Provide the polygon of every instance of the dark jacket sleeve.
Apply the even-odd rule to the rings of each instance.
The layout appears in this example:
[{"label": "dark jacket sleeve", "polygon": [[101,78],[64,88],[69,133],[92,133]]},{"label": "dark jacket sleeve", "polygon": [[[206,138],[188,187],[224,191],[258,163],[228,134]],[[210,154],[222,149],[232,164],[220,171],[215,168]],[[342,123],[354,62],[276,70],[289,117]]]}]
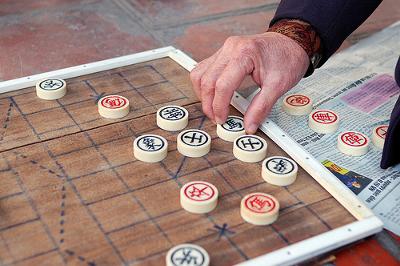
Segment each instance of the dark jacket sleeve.
[{"label": "dark jacket sleeve", "polygon": [[323,47],[323,57],[318,66],[320,66],[337,50],[345,39],[360,25],[367,19],[383,0],[282,0],[270,25],[281,19],[288,18],[299,19],[310,23],[315,29],[321,38]]}]

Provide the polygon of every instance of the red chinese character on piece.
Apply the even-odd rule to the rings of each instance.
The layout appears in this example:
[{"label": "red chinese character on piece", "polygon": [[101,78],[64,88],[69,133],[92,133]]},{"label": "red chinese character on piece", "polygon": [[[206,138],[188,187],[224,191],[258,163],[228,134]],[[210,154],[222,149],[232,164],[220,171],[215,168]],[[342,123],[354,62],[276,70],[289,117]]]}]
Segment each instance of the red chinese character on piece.
[{"label": "red chinese character on piece", "polygon": [[325,124],[329,124],[335,122],[337,119],[337,115],[330,111],[326,110],[322,111],[313,112],[312,117],[316,122]]},{"label": "red chinese character on piece", "polygon": [[264,195],[258,195],[256,194],[251,196],[247,199],[245,203],[246,207],[252,211],[260,213],[265,213],[270,211],[275,208],[275,204],[273,200],[270,198]]},{"label": "red chinese character on piece", "polygon": [[310,100],[307,96],[301,95],[291,95],[286,99],[287,103],[293,106],[302,106],[307,105],[310,101]]},{"label": "red chinese character on piece", "polygon": [[347,132],[342,135],[342,141],[348,145],[353,146],[361,146],[365,145],[367,141],[366,137],[361,134],[362,133],[352,132]]},{"label": "red chinese character on piece", "polygon": [[384,126],[380,126],[376,128],[376,134],[380,137],[384,139],[386,138],[387,131],[388,127],[387,125],[382,125]]},{"label": "red chinese character on piece", "polygon": [[213,188],[208,185],[204,183],[194,183],[190,185],[185,189],[185,195],[192,200],[199,201],[204,201],[209,199],[213,197],[215,193]]},{"label": "red chinese character on piece", "polygon": [[102,105],[107,108],[114,109],[120,108],[124,106],[126,104],[126,100],[123,98],[119,96],[108,96],[104,98],[103,98],[101,102]]}]

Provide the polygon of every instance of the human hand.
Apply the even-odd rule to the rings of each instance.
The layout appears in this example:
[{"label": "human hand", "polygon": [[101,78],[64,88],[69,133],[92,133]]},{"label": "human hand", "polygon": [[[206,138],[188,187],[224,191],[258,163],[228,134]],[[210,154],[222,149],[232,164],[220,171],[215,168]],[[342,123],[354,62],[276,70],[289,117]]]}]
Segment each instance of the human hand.
[{"label": "human hand", "polygon": [[299,82],[306,72],[309,65],[309,58],[305,51],[298,43],[286,36],[272,31],[260,34],[248,36],[237,36],[229,37],[221,48],[215,54],[199,63],[191,72],[190,76],[195,93],[202,103],[203,112],[213,121],[219,124],[224,123],[229,113],[229,105],[234,92],[238,89],[244,78],[249,74],[261,90],[253,99],[244,116],[244,121],[246,132],[252,134],[256,132],[259,126],[269,113],[276,100]]}]

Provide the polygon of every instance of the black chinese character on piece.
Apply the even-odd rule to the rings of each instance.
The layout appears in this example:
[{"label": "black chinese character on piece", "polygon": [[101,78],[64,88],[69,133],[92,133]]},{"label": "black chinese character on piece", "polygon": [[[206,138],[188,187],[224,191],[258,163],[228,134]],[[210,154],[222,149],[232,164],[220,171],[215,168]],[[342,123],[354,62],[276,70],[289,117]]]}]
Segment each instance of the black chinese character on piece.
[{"label": "black chinese character on piece", "polygon": [[243,130],[243,123],[238,119],[231,117],[224,123],[226,124],[223,125],[225,129],[232,131],[238,131]]},{"label": "black chinese character on piece", "polygon": [[273,161],[275,164],[276,165],[272,168],[279,172],[285,172],[286,170],[287,161],[286,163],[284,160],[280,159],[278,160],[273,160]]},{"label": "black chinese character on piece", "polygon": [[157,147],[162,145],[159,145],[155,144],[155,140],[151,138],[146,137],[146,138],[143,139],[143,142],[148,150],[155,150],[156,148]]},{"label": "black chinese character on piece", "polygon": [[174,107],[169,107],[171,108],[166,108],[163,110],[161,112],[162,117],[169,120],[178,120],[185,116],[184,111],[178,108]]},{"label": "black chinese character on piece", "polygon": [[172,255],[171,259],[174,264],[174,265],[199,266],[203,265],[204,261],[204,255],[198,250],[194,248],[188,247],[182,247],[174,252]]}]

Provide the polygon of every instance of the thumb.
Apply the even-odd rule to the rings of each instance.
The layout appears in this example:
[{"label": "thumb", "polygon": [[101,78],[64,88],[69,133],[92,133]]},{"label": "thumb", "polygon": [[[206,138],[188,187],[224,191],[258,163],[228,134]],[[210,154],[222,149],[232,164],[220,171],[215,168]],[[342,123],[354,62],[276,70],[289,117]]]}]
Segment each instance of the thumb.
[{"label": "thumb", "polygon": [[259,93],[254,97],[249,106],[245,114],[244,121],[246,132],[249,134],[254,134],[257,130],[260,125],[265,119],[267,117],[276,101],[280,98],[279,97],[285,93],[285,91],[280,89],[276,86],[274,86],[275,83],[265,83],[262,87]]}]

